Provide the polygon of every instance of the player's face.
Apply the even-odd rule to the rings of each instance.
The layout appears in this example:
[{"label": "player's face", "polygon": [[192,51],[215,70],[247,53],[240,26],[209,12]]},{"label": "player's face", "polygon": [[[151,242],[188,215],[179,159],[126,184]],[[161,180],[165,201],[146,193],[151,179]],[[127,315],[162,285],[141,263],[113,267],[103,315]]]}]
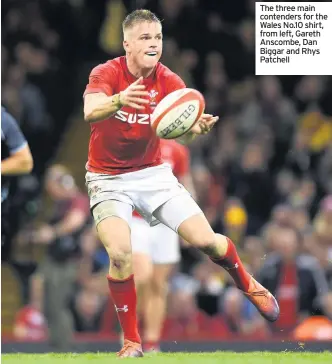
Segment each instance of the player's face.
[{"label": "player's face", "polygon": [[156,22],[140,22],[133,26],[130,30],[129,36],[124,43],[125,49],[127,53],[134,61],[140,68],[152,68],[156,65],[160,58],[162,53],[162,28],[160,23]]}]

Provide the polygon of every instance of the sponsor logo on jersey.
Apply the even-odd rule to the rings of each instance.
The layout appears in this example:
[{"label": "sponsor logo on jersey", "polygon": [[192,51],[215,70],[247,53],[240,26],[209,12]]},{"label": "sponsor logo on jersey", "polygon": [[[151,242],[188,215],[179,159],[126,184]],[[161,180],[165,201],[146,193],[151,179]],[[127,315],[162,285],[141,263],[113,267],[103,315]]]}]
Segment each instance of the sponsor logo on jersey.
[{"label": "sponsor logo on jersey", "polygon": [[150,123],[150,119],[151,115],[149,114],[137,114],[129,113],[125,111],[121,110],[118,110],[115,115],[115,118],[119,119],[120,121],[130,123],[128,124],[133,124],[137,123],[138,124],[149,125]]}]

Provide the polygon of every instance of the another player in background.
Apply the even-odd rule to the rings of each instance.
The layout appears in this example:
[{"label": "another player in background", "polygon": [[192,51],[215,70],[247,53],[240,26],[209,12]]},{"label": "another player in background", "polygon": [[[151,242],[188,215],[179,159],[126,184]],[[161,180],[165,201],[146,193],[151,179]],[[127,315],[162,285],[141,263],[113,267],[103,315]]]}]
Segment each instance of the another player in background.
[{"label": "another player in background", "polygon": [[[110,291],[124,334],[124,346],[117,355],[121,357],[136,357],[143,356],[140,337],[137,326],[136,307],[136,291],[133,277],[131,239],[132,210],[136,209],[149,224],[154,225],[160,222],[179,234],[182,238],[209,256],[211,260],[227,270],[238,286],[266,319],[274,321],[278,318],[279,308],[275,298],[246,271],[231,240],[222,235],[214,233],[202,211],[187,191],[177,180],[168,164],[162,162],[159,139],[150,127],[150,117],[155,106],[168,94],[185,86],[181,78],[159,62],[162,51],[162,25],[156,15],[147,10],[136,10],[127,16],[123,23],[125,56],[113,59],[94,68],[91,73],[84,95],[84,110],[85,120],[91,124],[91,132],[86,180],[90,198],[90,206],[97,226],[98,234],[108,253],[110,260],[110,266],[108,279]],[[219,118],[204,113],[184,139],[189,140],[198,135],[208,133]]]},{"label": "another player in background", "polygon": [[[152,228],[135,210],[131,230],[131,237],[133,256],[133,269],[138,297],[138,310],[143,324],[144,332],[144,351],[160,351],[160,341],[161,333],[166,312],[167,292],[168,281],[176,263],[180,261],[180,245],[179,236],[172,230],[163,224],[158,224]],[[173,140],[161,140],[161,154],[164,162],[170,164],[174,174],[186,189],[190,192],[193,197],[194,189],[190,171],[189,151],[185,146],[180,144]]]},{"label": "another player in background", "polygon": [[10,206],[10,201],[8,201],[8,197],[10,185],[10,179],[14,176],[31,173],[33,166],[33,160],[29,146],[14,117],[7,112],[4,107],[1,107],[1,220],[2,224],[1,235],[1,245],[4,250],[2,251],[3,255],[3,259],[9,253],[10,245],[10,229],[8,217]]},{"label": "another player in background", "polygon": [[7,112],[4,107],[1,107],[1,203],[7,198],[9,190],[9,185],[10,177],[18,175],[27,174],[31,172],[33,167],[33,159],[27,142],[14,117]]}]

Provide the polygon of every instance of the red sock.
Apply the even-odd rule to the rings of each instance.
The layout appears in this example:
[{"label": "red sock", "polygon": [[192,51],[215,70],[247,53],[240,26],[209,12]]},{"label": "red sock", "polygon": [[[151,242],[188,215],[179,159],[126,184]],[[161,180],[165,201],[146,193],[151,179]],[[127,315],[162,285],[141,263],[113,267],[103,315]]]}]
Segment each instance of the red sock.
[{"label": "red sock", "polygon": [[249,286],[250,278],[250,274],[246,271],[237,253],[236,248],[233,242],[228,238],[226,238],[228,243],[227,251],[225,255],[219,259],[209,257],[215,263],[227,270],[234,280],[238,288],[247,293]]},{"label": "red sock", "polygon": [[122,329],[124,334],[124,338],[131,341],[141,343],[141,339],[138,330],[137,326],[136,305],[137,301],[136,296],[136,291],[133,276],[133,274],[124,280],[117,280],[107,275],[110,293],[113,300]]}]

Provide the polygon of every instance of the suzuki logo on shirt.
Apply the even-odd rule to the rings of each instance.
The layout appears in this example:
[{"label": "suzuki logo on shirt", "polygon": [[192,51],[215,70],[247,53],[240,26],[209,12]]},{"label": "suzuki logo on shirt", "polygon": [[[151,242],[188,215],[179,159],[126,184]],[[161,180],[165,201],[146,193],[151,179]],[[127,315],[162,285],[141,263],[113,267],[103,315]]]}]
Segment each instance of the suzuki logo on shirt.
[{"label": "suzuki logo on shirt", "polygon": [[133,114],[122,110],[118,110],[115,115],[115,117],[123,122],[126,122],[130,124],[138,123],[139,124],[143,124],[147,125],[150,124],[150,114]]}]

